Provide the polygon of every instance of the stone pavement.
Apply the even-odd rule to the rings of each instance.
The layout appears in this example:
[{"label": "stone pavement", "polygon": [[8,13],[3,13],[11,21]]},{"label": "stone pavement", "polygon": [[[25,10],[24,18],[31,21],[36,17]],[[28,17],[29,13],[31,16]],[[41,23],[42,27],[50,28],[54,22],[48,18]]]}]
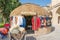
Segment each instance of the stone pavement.
[{"label": "stone pavement", "polygon": [[30,35],[27,36],[26,34],[27,38],[26,40],[60,40],[60,27],[58,26],[56,26],[54,31],[48,34],[35,36],[33,35],[28,36]]},{"label": "stone pavement", "polygon": [[48,34],[36,37],[37,40],[60,40],[60,27],[58,26],[56,26],[54,31]]}]

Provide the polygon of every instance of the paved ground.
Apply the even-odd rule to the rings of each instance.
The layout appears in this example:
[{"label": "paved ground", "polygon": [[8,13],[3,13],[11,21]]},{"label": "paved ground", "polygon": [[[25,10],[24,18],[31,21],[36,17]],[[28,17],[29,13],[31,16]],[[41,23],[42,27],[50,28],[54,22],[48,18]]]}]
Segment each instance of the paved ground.
[{"label": "paved ground", "polygon": [[56,26],[54,31],[48,34],[44,35],[35,36],[31,36],[31,35],[27,37],[27,40],[60,40],[60,27],[58,26]]},{"label": "paved ground", "polygon": [[[26,40],[60,40],[60,27],[58,26],[56,26],[54,31],[48,34],[44,35],[41,36],[41,35],[34,37],[30,35],[29,37],[28,35]],[[0,37],[0,40],[8,40],[8,38],[4,39],[1,39]]]},{"label": "paved ground", "polygon": [[48,34],[41,36],[36,37],[37,39],[38,40],[60,40],[60,26],[56,26],[54,31]]}]

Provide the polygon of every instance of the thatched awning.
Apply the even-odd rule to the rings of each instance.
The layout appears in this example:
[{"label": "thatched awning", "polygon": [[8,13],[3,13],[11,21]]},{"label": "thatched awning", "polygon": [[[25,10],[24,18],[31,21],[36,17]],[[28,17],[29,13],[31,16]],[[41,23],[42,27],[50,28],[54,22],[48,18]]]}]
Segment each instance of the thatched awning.
[{"label": "thatched awning", "polygon": [[52,12],[50,11],[47,13],[52,16]]},{"label": "thatched awning", "polygon": [[15,16],[23,14],[26,15],[36,15],[36,13],[40,15],[49,15],[48,11],[47,11],[41,7],[37,5],[33,4],[26,4],[22,5],[18,7],[14,10],[11,12],[10,16]]},{"label": "thatched awning", "polygon": [[60,14],[60,7],[59,7],[56,12],[59,14]]}]

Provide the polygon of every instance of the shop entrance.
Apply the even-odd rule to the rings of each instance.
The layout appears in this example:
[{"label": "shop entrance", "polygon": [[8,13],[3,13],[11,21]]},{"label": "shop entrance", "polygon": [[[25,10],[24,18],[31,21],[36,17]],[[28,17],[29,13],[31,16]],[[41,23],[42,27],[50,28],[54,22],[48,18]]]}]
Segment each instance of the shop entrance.
[{"label": "shop entrance", "polygon": [[26,22],[26,30],[32,30],[32,24],[31,20],[33,16],[25,16]]},{"label": "shop entrance", "polygon": [[34,32],[32,29],[32,22],[31,21],[33,16],[25,16],[26,22],[26,28],[25,28],[28,34],[32,34],[31,33],[33,34]]}]

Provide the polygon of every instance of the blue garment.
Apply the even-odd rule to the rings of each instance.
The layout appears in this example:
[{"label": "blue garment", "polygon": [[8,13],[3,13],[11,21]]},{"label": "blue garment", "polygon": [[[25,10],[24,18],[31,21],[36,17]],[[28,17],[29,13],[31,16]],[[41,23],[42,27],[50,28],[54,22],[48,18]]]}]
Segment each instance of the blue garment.
[{"label": "blue garment", "polygon": [[49,17],[46,17],[47,22],[49,19]]},{"label": "blue garment", "polygon": [[25,28],[26,26],[26,20],[27,19],[23,18],[23,24],[19,26]]},{"label": "blue garment", "polygon": [[44,19],[41,15],[40,19],[43,20]]},{"label": "blue garment", "polygon": [[46,19],[47,20],[51,20],[51,18],[47,16]]}]

